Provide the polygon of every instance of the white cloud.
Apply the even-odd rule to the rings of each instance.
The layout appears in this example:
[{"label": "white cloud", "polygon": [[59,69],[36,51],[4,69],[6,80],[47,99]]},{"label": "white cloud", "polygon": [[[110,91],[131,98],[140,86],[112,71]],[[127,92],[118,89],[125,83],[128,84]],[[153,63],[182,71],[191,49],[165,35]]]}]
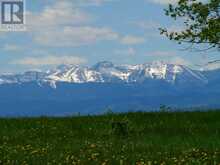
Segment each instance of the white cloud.
[{"label": "white cloud", "polygon": [[45,66],[52,65],[69,64],[82,64],[87,62],[87,60],[86,59],[75,56],[45,56],[43,57],[27,57],[23,59],[12,61],[11,64],[17,65],[34,66]]},{"label": "white cloud", "polygon": [[[92,19],[90,15],[84,12],[79,8],[74,5],[78,3],[77,2],[65,1],[57,1],[54,5],[47,7],[40,13],[34,13],[28,12],[28,25],[29,33],[35,42],[39,44],[44,46],[65,47],[74,47],[89,44],[93,44],[99,41],[110,40],[115,40],[119,38],[118,34],[109,28],[105,27],[97,27],[89,25]],[[95,3],[97,4],[105,2],[105,0],[88,0],[84,1],[78,1],[78,2],[91,3]]]},{"label": "white cloud", "polygon": [[115,54],[120,55],[125,55],[132,56],[136,55],[136,50],[133,48],[127,48],[129,49],[117,50],[116,49]]},{"label": "white cloud", "polygon": [[131,45],[140,44],[145,42],[145,39],[141,37],[129,35],[128,35],[124,37],[123,37],[120,42],[123,44],[127,45]]},{"label": "white cloud", "polygon": [[75,0],[74,2],[81,6],[100,6],[104,4],[105,3],[115,1],[117,0],[82,0],[84,1],[80,0]]},{"label": "white cloud", "polygon": [[3,50],[8,51],[18,51],[22,50],[21,46],[10,44],[6,44],[3,46]]},{"label": "white cloud", "polygon": [[89,15],[86,13],[77,8],[69,1],[57,1],[56,3],[51,6],[47,7],[45,7],[41,13],[39,13],[27,12],[27,22],[28,30],[33,31],[39,31],[46,30],[49,28],[62,25],[75,25],[85,23],[89,21],[91,19]]},{"label": "white cloud", "polygon": [[69,26],[61,29],[54,29],[51,31],[44,31],[40,32],[36,37],[35,35],[35,40],[37,43],[49,46],[64,46],[62,47],[69,46],[79,46],[89,44],[93,44],[99,41],[106,40],[114,40],[118,39],[118,34],[107,28],[99,28],[87,26],[79,27],[73,27]]}]

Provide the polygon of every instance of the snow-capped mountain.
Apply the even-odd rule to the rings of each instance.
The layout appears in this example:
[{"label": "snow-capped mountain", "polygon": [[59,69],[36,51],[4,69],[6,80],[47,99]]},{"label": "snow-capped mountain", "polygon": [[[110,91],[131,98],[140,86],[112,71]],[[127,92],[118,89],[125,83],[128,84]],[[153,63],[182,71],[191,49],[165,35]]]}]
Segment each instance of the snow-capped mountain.
[{"label": "snow-capped mountain", "polygon": [[20,74],[8,74],[0,75],[0,116],[21,116],[70,115],[80,112],[82,114],[94,114],[103,113],[107,107],[111,107],[113,111],[120,112],[125,112],[129,110],[153,110],[161,105],[165,105],[178,108],[193,107],[220,107],[220,70],[197,71],[182,65],[169,64],[162,62],[147,63],[138,65],[115,65],[110,62],[101,62],[91,67],[85,67],[73,65],[61,65],[54,69],[49,70],[45,72],[35,71],[31,71]]},{"label": "snow-capped mountain", "polygon": [[173,84],[196,83],[207,83],[208,81],[201,71],[193,70],[185,66],[181,65],[168,64],[163,62],[158,62],[148,63],[136,65],[115,65],[111,62],[103,61],[105,62],[100,62],[95,65],[91,67],[84,67],[73,65],[63,65],[59,66],[55,69],[50,70],[46,72],[31,71],[20,74],[14,74],[0,75],[0,84],[17,83],[33,82],[34,81],[41,83],[42,82],[49,82],[54,88],[57,82],[76,83],[123,83],[143,83],[149,80],[161,80]]}]

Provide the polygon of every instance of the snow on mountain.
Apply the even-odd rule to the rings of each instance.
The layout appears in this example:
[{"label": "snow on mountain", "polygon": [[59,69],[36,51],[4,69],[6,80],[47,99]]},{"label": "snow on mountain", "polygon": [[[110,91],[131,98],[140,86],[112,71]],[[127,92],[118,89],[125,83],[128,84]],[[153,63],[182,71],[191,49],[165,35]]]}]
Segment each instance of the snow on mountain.
[{"label": "snow on mountain", "polygon": [[66,70],[57,70],[54,72],[53,72],[47,76],[47,79],[52,80],[64,82],[77,83],[95,82],[103,82],[102,78],[100,73],[94,70],[90,70],[89,68],[83,68],[75,66],[73,66]]},{"label": "snow on mountain", "polygon": [[193,70],[185,66],[179,65],[169,64],[161,62],[156,62],[137,65],[117,65],[117,66],[110,62],[105,61],[98,63],[92,67],[84,67],[73,65],[63,65],[59,66],[55,69],[50,70],[46,72],[30,71],[23,74],[7,75],[0,75],[0,84],[16,83],[20,83],[36,81],[40,83],[41,82],[48,82],[51,86],[55,88],[57,82],[80,83],[87,83],[91,82],[102,83],[120,83],[118,82],[127,83],[142,83],[148,80],[162,80],[172,84],[179,83],[193,83],[191,82],[200,83],[207,83],[207,79],[203,76],[202,72]]}]

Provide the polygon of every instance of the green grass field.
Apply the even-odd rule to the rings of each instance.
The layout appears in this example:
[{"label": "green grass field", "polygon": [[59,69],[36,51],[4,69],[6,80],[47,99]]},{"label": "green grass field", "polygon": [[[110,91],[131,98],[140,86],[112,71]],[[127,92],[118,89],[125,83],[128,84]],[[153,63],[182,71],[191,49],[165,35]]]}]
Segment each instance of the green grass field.
[{"label": "green grass field", "polygon": [[30,118],[8,119],[0,119],[0,164],[5,165],[17,165],[28,164],[32,165],[61,164],[104,165],[110,164],[117,165],[140,165],[145,164],[149,165],[158,164],[168,165],[173,164],[191,164],[202,165],[200,164],[214,165],[220,163],[220,111],[211,111],[209,112],[185,112],[175,113],[177,112],[144,113],[112,114],[100,116],[96,116],[61,118]]}]

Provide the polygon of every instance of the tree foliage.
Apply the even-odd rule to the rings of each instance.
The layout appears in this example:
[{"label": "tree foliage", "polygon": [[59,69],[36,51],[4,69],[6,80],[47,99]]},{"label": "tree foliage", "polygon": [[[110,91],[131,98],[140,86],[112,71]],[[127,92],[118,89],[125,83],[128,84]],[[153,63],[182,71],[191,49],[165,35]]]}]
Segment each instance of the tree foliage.
[{"label": "tree foliage", "polygon": [[183,19],[184,21],[184,30],[178,31],[180,32],[173,31],[169,32],[169,30],[161,28],[161,30],[160,28],[161,34],[165,34],[170,40],[174,40],[178,42],[180,44],[186,42],[192,44],[190,45],[201,44],[206,44],[208,45],[208,49],[214,48],[220,51],[220,0],[208,0],[208,2],[203,2],[196,0],[179,0],[177,4],[175,5],[170,4],[168,8],[166,10],[165,8],[165,13],[168,17],[169,16],[175,20]]}]

